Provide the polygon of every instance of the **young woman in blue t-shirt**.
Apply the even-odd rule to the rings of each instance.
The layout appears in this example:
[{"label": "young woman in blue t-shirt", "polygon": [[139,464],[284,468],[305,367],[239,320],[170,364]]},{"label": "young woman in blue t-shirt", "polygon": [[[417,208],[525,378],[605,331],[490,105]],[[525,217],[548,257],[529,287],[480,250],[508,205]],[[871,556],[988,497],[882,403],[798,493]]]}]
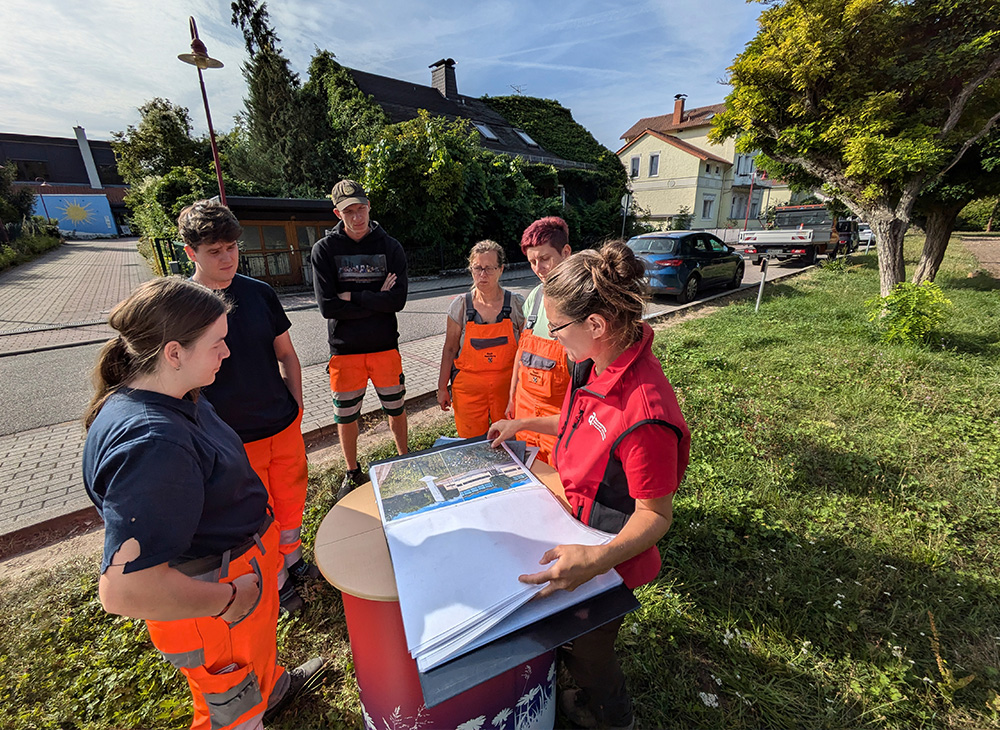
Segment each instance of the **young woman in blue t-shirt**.
[{"label": "young woman in blue t-shirt", "polygon": [[145,619],[154,646],[187,677],[194,700],[193,728],[256,727],[282,709],[323,663],[318,659],[288,672],[276,662],[277,574],[281,564],[276,523],[271,518],[266,490],[251,468],[239,437],[219,418],[207,400],[198,398],[199,389],[211,383],[228,351],[226,344],[228,304],[214,292],[196,283],[176,278],[160,278],[143,284],[113,310],[108,323],[120,334],[103,347],[94,375],[96,392],[84,419],[88,431],[83,460],[84,485],[105,521],[105,544],[99,586],[101,604],[110,613]]}]

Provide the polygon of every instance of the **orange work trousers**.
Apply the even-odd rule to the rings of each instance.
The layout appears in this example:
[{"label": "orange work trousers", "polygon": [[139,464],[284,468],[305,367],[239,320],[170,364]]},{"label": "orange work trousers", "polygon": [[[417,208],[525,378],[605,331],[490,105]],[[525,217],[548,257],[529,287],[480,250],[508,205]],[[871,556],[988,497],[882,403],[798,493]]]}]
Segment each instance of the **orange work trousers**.
[{"label": "orange work trousers", "polygon": [[[570,384],[571,374],[567,364],[566,351],[559,342],[537,336],[529,328],[521,334],[517,358],[518,379],[514,397],[514,418],[522,418],[559,415],[565,396]],[[538,458],[551,465],[557,437],[553,435],[545,435],[530,431],[522,431],[517,433],[517,438],[539,448]]]},{"label": "orange work trousers", "polygon": [[452,403],[458,436],[462,438],[470,438],[485,435],[491,423],[503,419],[508,404],[510,384],[517,348],[517,339],[512,321],[508,318],[495,323],[483,324],[466,321],[462,347],[454,363],[457,370],[452,380]]},{"label": "orange work trousers", "polygon": [[278,523],[271,523],[262,535],[257,535],[246,552],[238,556],[222,555],[221,566],[196,578],[230,583],[239,576],[253,572],[258,575],[261,590],[258,602],[246,617],[231,625],[221,618],[203,617],[170,621],[146,621],[152,642],[168,661],[180,670],[187,678],[194,702],[193,730],[253,727],[268,706],[278,700],[287,690],[289,682],[287,672],[276,662],[276,628],[279,608],[277,582],[281,559],[278,549]]},{"label": "orange work trousers", "polygon": [[285,566],[293,565],[302,555],[301,544],[301,532],[302,518],[307,491],[308,467],[304,442],[301,431],[302,409],[293,423],[274,436],[243,444],[251,465],[267,490],[279,531],[279,551],[284,557]]}]

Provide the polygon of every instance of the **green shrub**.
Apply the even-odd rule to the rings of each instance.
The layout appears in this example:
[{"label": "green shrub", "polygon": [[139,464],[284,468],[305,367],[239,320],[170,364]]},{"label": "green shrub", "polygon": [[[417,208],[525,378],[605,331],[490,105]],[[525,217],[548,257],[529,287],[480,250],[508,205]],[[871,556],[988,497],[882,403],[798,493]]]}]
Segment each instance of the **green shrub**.
[{"label": "green shrub", "polygon": [[951,301],[946,298],[938,285],[929,281],[925,281],[918,285],[908,282],[898,283],[886,297],[874,297],[865,302],[868,318],[880,340],[887,343],[919,344],[927,341],[928,337],[945,319],[947,308],[951,306]]},{"label": "green shrub", "polygon": [[828,272],[840,274],[846,273],[848,270],[848,261],[846,257],[840,257],[836,259],[828,259],[822,263],[822,269]]},{"label": "green shrub", "polygon": [[[984,231],[997,213],[998,207],[1000,207],[1000,198],[992,197],[975,200],[966,205],[958,215],[955,225],[955,231]],[[993,220],[994,228],[998,222]]]},{"label": "green shrub", "polygon": [[[23,233],[8,245],[0,244],[0,271],[31,260],[37,256],[56,247],[63,242],[58,235],[47,235],[40,233],[35,233],[30,224],[22,227]],[[42,230],[48,227],[43,225]]]}]

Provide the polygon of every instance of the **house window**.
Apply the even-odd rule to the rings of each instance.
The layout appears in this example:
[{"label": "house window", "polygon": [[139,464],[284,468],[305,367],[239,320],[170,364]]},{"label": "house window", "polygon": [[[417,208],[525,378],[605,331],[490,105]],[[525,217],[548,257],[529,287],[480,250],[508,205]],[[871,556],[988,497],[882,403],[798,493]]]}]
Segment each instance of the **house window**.
[{"label": "house window", "polygon": [[527,133],[519,129],[515,129],[515,131],[520,138],[527,144],[534,147],[539,147],[538,143],[533,140]]},{"label": "house window", "polygon": [[473,122],[474,125],[486,139],[493,141],[498,141],[498,137],[495,133],[490,127],[483,123],[477,122]]},{"label": "house window", "polygon": [[746,198],[736,195],[732,197],[730,218],[735,219],[739,219],[743,218],[746,208]]},{"label": "house window", "polygon": [[720,174],[720,168],[719,166],[715,166],[715,174],[718,175]]},{"label": "house window", "polygon": [[98,163],[96,166],[100,180],[103,184],[114,185],[123,185],[125,184],[118,171],[116,164],[102,164]]},{"label": "house window", "polygon": [[15,163],[16,173],[16,180],[23,181],[33,182],[40,178],[46,181],[50,181],[51,179],[46,161],[36,160],[10,160]]},{"label": "house window", "polygon": [[703,198],[702,212],[701,219],[711,219],[715,200],[715,194],[706,194]]},{"label": "house window", "polygon": [[711,174],[711,165],[707,164],[706,165],[706,174]]},{"label": "house window", "polygon": [[654,177],[658,175],[659,153],[652,153],[649,157],[649,176]]},{"label": "house window", "polygon": [[640,156],[633,156],[631,159],[630,173],[630,177],[635,178],[639,177],[640,169]]}]

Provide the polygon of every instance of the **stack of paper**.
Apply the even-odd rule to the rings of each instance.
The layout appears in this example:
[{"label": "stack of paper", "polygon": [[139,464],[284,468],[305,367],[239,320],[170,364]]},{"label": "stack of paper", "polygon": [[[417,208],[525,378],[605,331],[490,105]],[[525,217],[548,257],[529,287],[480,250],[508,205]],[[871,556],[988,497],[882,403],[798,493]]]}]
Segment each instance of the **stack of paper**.
[{"label": "stack of paper", "polygon": [[614,571],[596,578],[572,592],[559,591],[541,600],[530,601],[544,587],[521,583],[517,576],[545,570],[538,562],[546,551],[559,544],[598,545],[614,537],[586,526],[571,517],[554,496],[507,449],[495,450],[482,440],[438,449],[377,464],[370,471],[394,568],[408,649],[422,672],[550,614],[618,585],[622,581]]}]

